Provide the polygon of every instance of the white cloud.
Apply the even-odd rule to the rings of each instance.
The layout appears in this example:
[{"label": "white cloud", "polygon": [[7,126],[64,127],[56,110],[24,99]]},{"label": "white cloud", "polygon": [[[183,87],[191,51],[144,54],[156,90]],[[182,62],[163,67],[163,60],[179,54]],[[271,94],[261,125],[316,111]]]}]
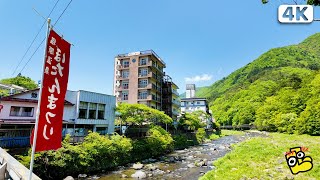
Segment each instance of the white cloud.
[{"label": "white cloud", "polygon": [[186,77],[185,80],[187,82],[195,82],[206,81],[210,81],[213,77],[212,75],[206,74],[202,74],[204,75],[199,75],[192,77]]}]

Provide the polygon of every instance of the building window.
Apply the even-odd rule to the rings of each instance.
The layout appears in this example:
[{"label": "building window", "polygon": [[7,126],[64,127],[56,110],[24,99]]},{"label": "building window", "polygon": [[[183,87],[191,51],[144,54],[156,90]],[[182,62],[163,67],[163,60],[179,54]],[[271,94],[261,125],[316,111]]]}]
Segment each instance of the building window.
[{"label": "building window", "polygon": [[129,76],[129,71],[122,71],[122,77],[124,78],[128,78]]},{"label": "building window", "polygon": [[138,87],[141,88],[145,88],[148,84],[148,79],[141,79],[143,80],[139,80],[139,82]]},{"label": "building window", "polygon": [[35,108],[31,107],[22,107],[22,109],[21,116],[24,117],[32,117],[33,115],[33,109]]},{"label": "building window", "polygon": [[147,99],[148,95],[148,91],[139,91],[138,94],[138,99]]},{"label": "building window", "polygon": [[122,92],[122,100],[128,100],[128,92]]},{"label": "building window", "polygon": [[148,74],[148,69],[146,68],[141,68],[143,69],[139,69],[139,76],[141,77],[149,75]]},{"label": "building window", "polygon": [[139,64],[140,66],[148,64],[147,63],[147,59],[145,58],[141,58]]},{"label": "building window", "polygon": [[198,106],[200,103],[200,101],[197,101]]},{"label": "building window", "polygon": [[27,117],[31,117],[33,116],[34,108],[32,107],[23,107],[11,106],[10,112],[10,116],[14,116]]},{"label": "building window", "polygon": [[98,104],[98,119],[106,119],[104,118],[105,114],[105,104]]},{"label": "building window", "polygon": [[129,61],[123,61],[123,67],[125,68],[129,67]]},{"label": "building window", "polygon": [[96,119],[97,104],[95,103],[90,103],[89,106],[89,119]]},{"label": "building window", "polygon": [[87,118],[87,114],[88,104],[87,102],[80,102],[79,109],[79,118],[82,119],[86,119]]},{"label": "building window", "polygon": [[19,116],[20,111],[20,107],[18,107],[12,106],[10,112],[10,116]]},{"label": "building window", "polygon": [[127,81],[122,81],[122,88],[125,89],[129,89],[129,82]]}]

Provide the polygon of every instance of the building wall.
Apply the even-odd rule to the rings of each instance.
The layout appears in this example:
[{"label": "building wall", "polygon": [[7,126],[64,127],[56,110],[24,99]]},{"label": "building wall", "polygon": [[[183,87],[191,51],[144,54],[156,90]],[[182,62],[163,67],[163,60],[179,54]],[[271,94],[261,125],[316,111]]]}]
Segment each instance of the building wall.
[{"label": "building wall", "polygon": [[[23,120],[27,119],[34,120],[36,119],[37,103],[23,102],[6,101],[2,101],[1,103],[3,106],[3,108],[0,113],[0,119],[12,119]],[[11,116],[10,115],[10,111],[12,106],[25,107],[32,107],[34,108],[33,115],[32,117]],[[69,105],[65,105],[63,117],[63,120],[70,121],[71,119],[75,119],[75,117],[73,113],[75,110],[74,106]]]},{"label": "building wall", "polygon": [[[3,106],[3,108],[0,113],[0,119],[15,119],[19,120],[26,119],[30,119],[35,120],[36,116],[37,103],[18,102],[5,101],[1,101],[1,103]],[[12,106],[27,107],[33,107],[34,109],[33,116],[31,117],[26,117],[14,116],[10,116],[11,105]]]}]

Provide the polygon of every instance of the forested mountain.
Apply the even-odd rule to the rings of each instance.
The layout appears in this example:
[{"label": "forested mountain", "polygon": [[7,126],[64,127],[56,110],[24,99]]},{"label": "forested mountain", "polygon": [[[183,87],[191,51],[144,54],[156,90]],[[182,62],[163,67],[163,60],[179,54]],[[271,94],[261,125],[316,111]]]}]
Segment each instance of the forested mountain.
[{"label": "forested mountain", "polygon": [[212,110],[215,118],[220,124],[229,125],[254,124],[261,130],[275,131],[291,133],[304,133],[316,135],[320,135],[320,37],[320,33],[311,36],[298,45],[295,45],[272,49],[260,56],[258,59],[235,71],[228,76],[206,88],[201,92],[203,96],[208,98]]}]

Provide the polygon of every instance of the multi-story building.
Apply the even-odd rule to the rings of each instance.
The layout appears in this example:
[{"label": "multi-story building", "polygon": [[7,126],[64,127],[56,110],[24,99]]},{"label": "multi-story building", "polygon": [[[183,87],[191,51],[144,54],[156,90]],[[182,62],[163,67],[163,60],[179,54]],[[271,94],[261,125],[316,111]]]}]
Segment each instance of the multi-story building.
[{"label": "multi-story building", "polygon": [[202,118],[203,123],[205,123],[207,128],[211,128],[212,124],[212,114],[210,109],[209,111],[209,107],[208,102],[206,98],[201,98],[195,97],[195,94],[196,88],[194,84],[187,84],[186,87],[186,98],[182,98],[181,101],[181,112],[182,114],[187,113],[191,113],[199,110],[205,112],[208,116],[209,114],[209,118]]},{"label": "multi-story building", "polygon": [[180,104],[179,95],[177,91],[178,87],[173,81],[172,83],[172,79],[170,76],[166,75],[165,75],[163,79],[162,100],[162,109],[164,112],[175,120],[177,119],[177,117],[180,113]]},{"label": "multi-story building", "polygon": [[[114,111],[116,102],[114,96],[91,92],[81,90],[79,91],[73,91],[67,90],[64,107],[63,122],[63,126],[62,135],[70,134],[74,141],[80,141],[87,135],[88,131],[98,132],[101,134],[112,134],[114,131],[115,112]],[[1,107],[0,112],[0,146],[6,147],[15,146],[14,143],[21,146],[25,146],[29,144],[30,133],[35,123],[38,99],[39,89],[37,89],[1,98],[0,103]]]},{"label": "multi-story building", "polygon": [[[155,109],[162,110],[164,111],[162,107],[167,107],[162,103],[170,103],[163,101],[163,86],[167,84],[163,82],[165,76],[164,69],[166,66],[165,62],[152,50],[148,50],[146,51],[142,51],[124,54],[120,54],[115,57],[114,72],[114,94],[116,98],[117,103],[125,102],[131,104],[139,103],[140,104],[144,104]],[[179,88],[174,84],[173,90]]]}]

